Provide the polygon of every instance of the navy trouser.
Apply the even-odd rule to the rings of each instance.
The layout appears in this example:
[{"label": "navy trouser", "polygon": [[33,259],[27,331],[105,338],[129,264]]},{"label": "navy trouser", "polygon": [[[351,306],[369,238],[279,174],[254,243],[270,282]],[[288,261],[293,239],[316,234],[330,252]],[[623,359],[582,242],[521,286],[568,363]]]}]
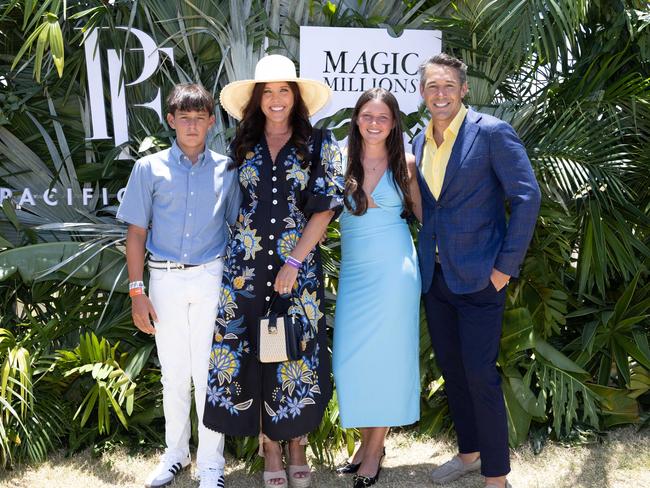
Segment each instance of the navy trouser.
[{"label": "navy trouser", "polygon": [[509,459],[507,419],[503,395],[500,385],[500,377],[496,368],[506,294],[505,287],[498,293],[491,282],[484,290],[468,294],[453,294],[447,286],[440,265],[436,264],[432,285],[427,293],[423,295],[429,331],[437,362],[443,373],[451,416],[455,426],[460,453],[481,452],[481,474],[491,477],[505,476],[510,470]]}]

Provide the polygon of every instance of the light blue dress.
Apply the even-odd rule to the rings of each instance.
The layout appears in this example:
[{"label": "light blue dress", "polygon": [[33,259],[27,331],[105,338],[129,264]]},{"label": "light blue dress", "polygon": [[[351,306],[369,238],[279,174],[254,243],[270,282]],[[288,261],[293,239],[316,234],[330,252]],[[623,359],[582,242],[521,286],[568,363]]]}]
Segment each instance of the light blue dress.
[{"label": "light blue dress", "polygon": [[359,427],[374,427],[408,425],[419,420],[420,385],[419,380],[419,314],[421,286],[417,256],[407,223],[400,215],[403,209],[401,195],[390,171],[386,169],[371,196],[378,208],[369,208],[364,215],[355,216],[345,210],[340,218],[342,257],[336,307],[333,352],[333,367],[342,424],[344,428]]}]

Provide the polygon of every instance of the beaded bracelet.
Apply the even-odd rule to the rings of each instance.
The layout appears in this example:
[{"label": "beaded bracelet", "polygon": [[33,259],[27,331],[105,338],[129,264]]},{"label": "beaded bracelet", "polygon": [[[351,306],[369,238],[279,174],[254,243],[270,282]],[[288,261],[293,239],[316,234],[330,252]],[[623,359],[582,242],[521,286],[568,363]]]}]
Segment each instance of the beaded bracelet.
[{"label": "beaded bracelet", "polygon": [[286,259],[285,262],[292,267],[296,269],[300,269],[302,265],[302,262],[289,255]]}]

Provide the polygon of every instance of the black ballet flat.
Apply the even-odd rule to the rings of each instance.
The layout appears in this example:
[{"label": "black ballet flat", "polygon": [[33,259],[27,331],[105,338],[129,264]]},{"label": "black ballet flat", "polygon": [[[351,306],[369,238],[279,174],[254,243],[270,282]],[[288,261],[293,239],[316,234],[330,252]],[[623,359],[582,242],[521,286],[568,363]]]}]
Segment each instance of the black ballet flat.
[{"label": "black ballet flat", "polygon": [[[347,474],[356,474],[361,464],[362,463],[357,463],[345,462],[344,464],[336,468],[335,472],[340,475]],[[385,455],[385,447],[382,453],[382,459]]]},{"label": "black ballet flat", "polygon": [[382,468],[382,464],[385,457],[385,448],[379,462],[377,473],[372,477],[363,476],[355,474],[353,478],[353,488],[364,488],[369,487],[377,483]]},{"label": "black ballet flat", "polygon": [[347,462],[342,465],[336,468],[335,472],[340,475],[347,474],[353,474],[357,472],[361,464],[362,463],[353,463]]}]

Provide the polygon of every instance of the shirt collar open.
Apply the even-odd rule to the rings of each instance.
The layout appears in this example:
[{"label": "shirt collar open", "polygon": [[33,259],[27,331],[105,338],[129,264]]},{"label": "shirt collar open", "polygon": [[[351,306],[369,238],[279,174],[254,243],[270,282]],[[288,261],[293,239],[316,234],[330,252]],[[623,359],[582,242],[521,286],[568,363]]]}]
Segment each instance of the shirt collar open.
[{"label": "shirt collar open", "polygon": [[[466,107],[461,103],[460,109],[444,132],[445,138],[449,134],[453,135],[454,137],[458,135],[458,133],[468,111]],[[430,141],[434,140],[433,131],[433,121],[430,121],[427,127],[425,134],[426,139]]]},{"label": "shirt collar open", "polygon": [[[170,153],[172,160],[178,164],[182,164],[182,158],[185,158],[191,165],[191,161],[184,154],[180,148],[175,139],[170,149]],[[209,150],[206,144],[203,152],[199,154],[197,162],[197,166],[200,167],[204,165],[208,159],[208,152]]]}]

